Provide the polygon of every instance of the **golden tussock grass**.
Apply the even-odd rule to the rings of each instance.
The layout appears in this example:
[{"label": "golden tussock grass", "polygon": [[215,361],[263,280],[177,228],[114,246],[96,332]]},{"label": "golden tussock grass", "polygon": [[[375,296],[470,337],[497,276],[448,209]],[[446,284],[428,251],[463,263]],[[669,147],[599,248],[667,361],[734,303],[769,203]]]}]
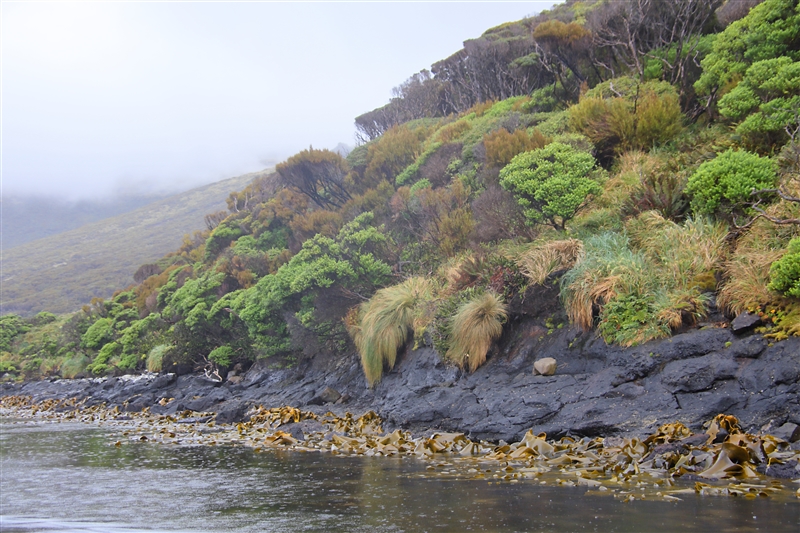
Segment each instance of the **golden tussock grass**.
[{"label": "golden tussock grass", "polygon": [[485,362],[486,356],[493,341],[500,337],[502,333],[502,325],[507,318],[507,309],[499,296],[490,292],[486,292],[475,298],[461,305],[453,318],[450,348],[445,357],[462,367],[467,366],[472,373]]},{"label": "golden tussock grass", "polygon": [[351,313],[347,319],[348,330],[361,356],[362,368],[371,387],[382,378],[384,365],[391,369],[395,364],[398,350],[407,342],[409,334],[415,324],[415,320],[419,321],[417,310],[421,302],[427,302],[433,298],[434,286],[433,281],[420,277],[413,277],[400,284],[377,291],[370,300],[358,308],[357,314]]},{"label": "golden tussock grass", "polygon": [[531,280],[535,284],[541,284],[554,272],[574,266],[583,248],[582,242],[577,239],[569,239],[565,240],[551,241],[528,250],[519,256],[516,261],[521,273]]}]

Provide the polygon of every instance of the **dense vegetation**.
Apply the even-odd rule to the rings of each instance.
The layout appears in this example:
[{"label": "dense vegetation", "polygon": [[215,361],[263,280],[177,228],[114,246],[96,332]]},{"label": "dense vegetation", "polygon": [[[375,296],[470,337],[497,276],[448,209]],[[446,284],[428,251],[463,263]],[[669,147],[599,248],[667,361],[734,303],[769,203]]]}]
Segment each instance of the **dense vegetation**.
[{"label": "dense vegetation", "polygon": [[714,304],[731,316],[746,310],[764,316],[764,333],[778,340],[800,332],[800,37],[800,7],[797,0],[571,1],[531,18],[497,27],[398,87],[390,103],[355,119],[363,142],[347,156],[310,147],[228,198],[228,210],[207,216],[208,230],[154,263],[141,266],[134,284],[105,301],[96,299],[71,316],[2,317],[0,366],[9,376],[62,375],[199,367],[215,375],[262,357],[284,366],[321,352],[359,351],[368,383],[378,382],[406,346],[431,345],[443,358],[472,372],[485,361],[505,325],[516,318],[510,302],[541,284],[559,283],[563,305],[573,325],[595,330],[608,342],[627,346],[662,338],[703,321]]}]

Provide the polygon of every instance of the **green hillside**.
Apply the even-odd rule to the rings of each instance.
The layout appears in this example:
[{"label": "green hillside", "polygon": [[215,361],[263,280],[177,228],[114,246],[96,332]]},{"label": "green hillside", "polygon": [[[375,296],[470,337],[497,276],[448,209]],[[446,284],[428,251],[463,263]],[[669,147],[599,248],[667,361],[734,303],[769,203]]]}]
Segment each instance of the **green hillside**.
[{"label": "green hillside", "polygon": [[[623,2],[605,0],[567,1],[548,12],[493,28],[399,86],[388,104],[355,118],[362,143],[345,157],[328,150],[304,149],[228,197],[228,210],[209,222],[208,229],[141,270],[134,286],[123,280],[111,300],[93,302],[69,316],[3,317],[0,323],[0,362],[13,378],[51,374],[106,373],[191,366],[224,375],[231,366],[268,358],[273,365],[289,365],[321,353],[359,352],[367,382],[377,383],[406,347],[429,345],[448,363],[472,372],[491,357],[497,341],[526,315],[525,307],[546,288],[559,291],[561,309],[539,325],[546,331],[567,325],[596,333],[608,343],[631,347],[698,327],[725,327],[724,319],[746,311],[759,316],[761,331],[775,342],[800,333],[800,33],[799,0],[691,0]],[[128,253],[132,246],[120,246],[102,261],[77,236],[58,258],[53,245],[26,259],[16,273],[33,280],[33,264],[62,274],[77,254],[86,260],[81,274]],[[137,239],[148,228],[143,216]]]},{"label": "green hillside", "polygon": [[165,198],[121,215],[103,219],[69,231],[2,250],[2,314],[13,313],[25,316],[41,311],[60,313],[74,311],[95,297],[108,298],[115,290],[134,283],[133,274],[141,264],[154,261],[179,246],[183,235],[204,229],[204,215],[226,209],[225,199],[231,190],[244,187],[262,172],[224,180]]}]

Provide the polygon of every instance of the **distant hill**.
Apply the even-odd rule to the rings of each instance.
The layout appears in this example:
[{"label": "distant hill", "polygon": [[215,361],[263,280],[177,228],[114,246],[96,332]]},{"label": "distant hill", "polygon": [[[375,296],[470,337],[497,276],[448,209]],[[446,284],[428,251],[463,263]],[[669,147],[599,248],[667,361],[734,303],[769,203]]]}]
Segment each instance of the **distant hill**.
[{"label": "distant hill", "polygon": [[2,201],[2,246],[5,251],[22,244],[81,227],[96,221],[130,212],[136,209],[173,195],[175,192],[168,194],[145,194],[121,195],[113,198],[70,202],[51,197],[4,195]]},{"label": "distant hill", "polygon": [[92,297],[110,297],[114,291],[133,283],[133,274],[140,265],[153,261],[174,250],[180,245],[183,235],[205,227],[203,216],[226,208],[226,199],[231,192],[242,189],[254,179],[270,171],[266,170],[220,181],[163,199],[123,214],[93,222],[71,230],[3,250],[0,304],[0,314],[14,313],[26,316],[43,310],[58,313],[74,311],[90,301]]}]

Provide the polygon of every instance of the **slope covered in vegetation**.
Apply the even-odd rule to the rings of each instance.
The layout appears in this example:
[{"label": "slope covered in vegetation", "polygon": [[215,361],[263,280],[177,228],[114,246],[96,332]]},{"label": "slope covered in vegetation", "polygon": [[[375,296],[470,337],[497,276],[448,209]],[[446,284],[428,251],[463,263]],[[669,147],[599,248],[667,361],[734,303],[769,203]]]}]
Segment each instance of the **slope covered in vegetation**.
[{"label": "slope covered in vegetation", "polygon": [[2,363],[10,376],[117,372],[143,368],[158,370],[190,366],[223,376],[230,367],[266,357],[279,366],[323,352],[359,351],[368,383],[379,381],[407,345],[429,345],[451,363],[472,371],[490,357],[493,342],[515,319],[516,305],[535,285],[557,283],[569,320],[585,329],[596,329],[606,342],[628,346],[666,337],[698,324],[716,307],[732,316],[745,310],[763,315],[765,333],[778,340],[800,332],[800,137],[800,7],[797,0],[733,1],[696,0],[619,2],[569,1],[535,17],[497,27],[398,87],[390,103],[355,119],[363,142],[345,158],[329,150],[303,150],[228,199],[228,211],[210,218],[210,230],[155,263],[141,266],[136,284],[69,316],[3,317]]},{"label": "slope covered in vegetation", "polygon": [[132,283],[135,272],[142,262],[154,260],[173,249],[181,242],[181,235],[201,230],[204,226],[204,217],[225,207],[224,197],[232,187],[244,187],[260,174],[254,173],[207,185],[151,202],[138,208],[62,231],[54,235],[22,244],[11,249],[6,248],[4,235],[2,291],[2,312],[31,316],[41,311],[60,313],[72,312],[95,297],[109,298],[119,287]]}]

